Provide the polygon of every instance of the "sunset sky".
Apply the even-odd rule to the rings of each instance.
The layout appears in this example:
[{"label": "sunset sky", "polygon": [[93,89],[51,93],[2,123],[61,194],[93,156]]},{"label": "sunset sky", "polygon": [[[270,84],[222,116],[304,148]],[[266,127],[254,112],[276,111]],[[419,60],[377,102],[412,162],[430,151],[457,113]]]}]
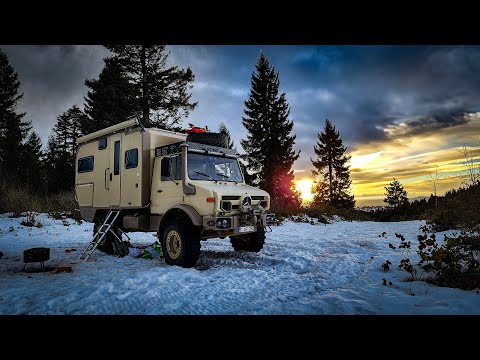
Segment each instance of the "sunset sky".
[{"label": "sunset sky", "polygon": [[[351,163],[352,189],[358,205],[381,204],[385,187],[394,177],[403,183],[411,199],[431,194],[430,176],[437,168],[440,178],[438,191],[441,195],[446,190],[459,186],[464,174],[464,157],[462,147],[467,146],[476,163],[480,163],[480,46],[267,46],[261,45],[237,46],[168,46],[171,51],[170,62],[183,67],[190,66],[196,77],[192,91],[194,100],[199,102],[197,109],[184,121],[216,129],[222,120],[230,130],[238,150],[242,151],[238,141],[246,136],[242,121],[244,101],[248,98],[252,71],[261,50],[280,73],[280,89],[286,93],[297,138],[295,148],[301,150],[300,158],[294,165],[297,180],[312,178],[310,159],[316,139],[316,134],[322,130],[325,118],[329,118],[339,131],[352,158]],[[103,57],[108,56],[108,51],[100,46],[27,46],[1,45],[19,75],[25,96],[20,105],[45,144],[58,115],[76,103],[83,109],[83,98],[87,90],[83,83],[86,78],[96,78],[103,67]]]}]

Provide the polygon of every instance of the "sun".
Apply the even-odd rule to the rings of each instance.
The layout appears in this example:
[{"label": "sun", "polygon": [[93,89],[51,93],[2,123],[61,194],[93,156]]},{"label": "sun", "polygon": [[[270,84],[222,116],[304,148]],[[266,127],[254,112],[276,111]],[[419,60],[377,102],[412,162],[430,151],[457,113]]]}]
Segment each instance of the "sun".
[{"label": "sun", "polygon": [[296,189],[300,191],[302,199],[304,202],[308,202],[312,200],[313,199],[313,195],[311,191],[311,187],[313,183],[314,182],[310,179],[302,179],[295,182],[296,188]]}]

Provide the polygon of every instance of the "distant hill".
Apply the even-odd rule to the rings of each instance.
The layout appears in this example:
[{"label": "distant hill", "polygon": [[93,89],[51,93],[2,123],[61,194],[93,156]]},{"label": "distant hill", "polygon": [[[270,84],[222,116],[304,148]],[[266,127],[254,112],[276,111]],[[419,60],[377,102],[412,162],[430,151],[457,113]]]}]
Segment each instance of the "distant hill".
[{"label": "distant hill", "polygon": [[417,196],[419,197],[410,198],[408,199],[411,204],[412,202],[417,200],[419,201],[424,199],[427,200],[431,197],[429,196]]}]

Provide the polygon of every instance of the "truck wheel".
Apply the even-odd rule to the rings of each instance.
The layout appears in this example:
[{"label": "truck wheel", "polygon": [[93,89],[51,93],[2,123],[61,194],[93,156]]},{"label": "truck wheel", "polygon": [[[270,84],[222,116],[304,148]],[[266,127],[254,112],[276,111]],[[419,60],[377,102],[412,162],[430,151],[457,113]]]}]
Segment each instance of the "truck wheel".
[{"label": "truck wheel", "polygon": [[175,265],[187,268],[193,267],[196,263],[200,255],[200,230],[187,218],[183,216],[170,219],[161,231],[160,241],[164,258],[168,265]]},{"label": "truck wheel", "polygon": [[[116,239],[112,233],[108,232],[102,241],[96,248],[97,249],[109,255],[114,255],[113,241],[117,240]],[[104,216],[96,216],[94,221],[94,225],[93,234],[95,234],[103,223],[106,215],[102,215]],[[115,228],[113,229],[117,234],[121,239],[121,232]],[[130,247],[130,244],[126,244],[129,245]]]},{"label": "truck wheel", "polygon": [[202,133],[189,133],[187,137],[187,141],[198,143],[225,148],[229,147],[228,146],[228,140],[225,135],[226,134],[221,133],[207,132]]},{"label": "truck wheel", "polygon": [[240,251],[242,250],[252,252],[258,252],[262,249],[265,242],[265,229],[262,227],[258,227],[256,232],[254,233],[244,235],[234,236],[230,237],[230,241],[235,251]]}]

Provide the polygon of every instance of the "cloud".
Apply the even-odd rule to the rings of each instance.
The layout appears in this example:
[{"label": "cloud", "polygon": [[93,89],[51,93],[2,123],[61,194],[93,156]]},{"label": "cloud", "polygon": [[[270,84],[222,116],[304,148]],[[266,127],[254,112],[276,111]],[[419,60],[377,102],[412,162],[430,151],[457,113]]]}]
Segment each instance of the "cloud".
[{"label": "cloud", "polygon": [[[476,162],[480,161],[480,114],[474,113],[465,115],[466,120],[453,121],[454,126],[437,125],[436,121],[432,127],[402,127],[402,136],[398,135],[370,142],[351,152],[352,157],[351,175],[355,196],[360,199],[377,196],[381,200],[383,193],[383,187],[394,178],[400,180],[411,194],[417,196],[429,195],[431,190],[429,185],[430,175],[437,170],[442,177],[439,193],[454,187],[458,187],[465,178],[465,159],[462,146],[467,146],[469,156]],[[452,120],[443,123],[452,125]]]},{"label": "cloud", "polygon": [[82,108],[87,89],[84,84],[85,79],[97,77],[103,67],[103,59],[109,52],[101,46],[81,45],[59,45],[43,46],[21,45],[0,46],[6,53],[19,76],[24,96],[19,105],[19,110],[27,112],[25,119],[31,121],[34,129],[40,136],[45,147],[49,135],[59,115],[75,104]]},{"label": "cloud", "polygon": [[301,106],[302,102],[307,102],[312,100],[324,103],[327,103],[331,101],[335,98],[335,94],[327,89],[323,88],[315,88],[307,87],[309,88],[304,88],[294,91],[288,92],[288,97],[292,106],[295,104],[295,106]]},{"label": "cloud", "polygon": [[453,127],[465,124],[472,119],[463,111],[456,109],[445,111],[439,111],[436,113],[414,119],[408,120],[399,124],[392,124],[387,126],[384,130],[390,138],[395,138],[434,132],[440,129]]}]

